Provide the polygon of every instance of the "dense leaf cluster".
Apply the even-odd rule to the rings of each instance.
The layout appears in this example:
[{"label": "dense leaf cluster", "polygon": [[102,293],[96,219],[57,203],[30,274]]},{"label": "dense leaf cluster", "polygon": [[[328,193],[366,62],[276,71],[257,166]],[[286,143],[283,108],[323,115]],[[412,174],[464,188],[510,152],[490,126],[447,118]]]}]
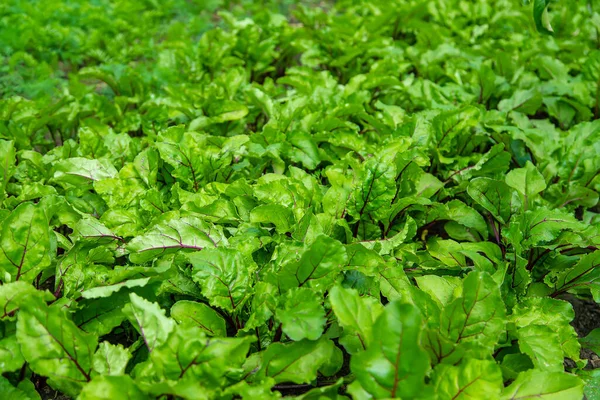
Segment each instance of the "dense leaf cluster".
[{"label": "dense leaf cluster", "polygon": [[267,399],[291,396],[304,399],[383,398],[420,399],[576,399],[595,395],[599,378],[580,356],[581,345],[600,350],[597,332],[580,341],[571,324],[575,313],[565,294],[600,300],[600,120],[600,4],[592,0],[525,5],[521,0],[340,0],[334,4],[311,2],[80,0],[5,0],[0,11],[0,398],[36,399],[46,384],[66,396],[82,399]]}]

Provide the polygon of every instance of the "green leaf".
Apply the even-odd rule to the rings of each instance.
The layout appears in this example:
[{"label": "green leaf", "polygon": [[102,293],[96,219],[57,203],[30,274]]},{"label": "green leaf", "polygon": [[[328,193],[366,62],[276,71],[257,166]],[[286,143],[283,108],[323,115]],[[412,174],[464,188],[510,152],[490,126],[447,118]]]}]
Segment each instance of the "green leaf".
[{"label": "green leaf", "polygon": [[383,264],[378,272],[378,276],[382,294],[387,298],[391,300],[403,299],[412,286],[402,267],[395,263],[390,264]]},{"label": "green leaf", "polygon": [[81,219],[73,226],[74,236],[78,236],[84,239],[100,243],[110,243],[114,241],[122,241],[122,238],[114,234],[114,233],[95,218],[85,217]]},{"label": "green leaf", "polygon": [[60,161],[54,164],[53,173],[53,181],[66,187],[73,186],[90,187],[95,181],[99,181],[104,179],[115,178],[117,175],[117,171],[113,165],[106,159],[99,160],[93,159],[88,159],[80,157],[76,157]]},{"label": "green leaf", "polygon": [[593,399],[597,397],[600,390],[600,386],[598,370],[590,370],[592,371],[587,371],[580,373],[580,377],[584,378],[586,382],[584,389],[584,398]]},{"label": "green leaf", "polygon": [[302,287],[305,285],[319,292],[324,292],[332,285],[341,269],[346,264],[347,258],[346,249],[340,242],[325,235],[318,235],[313,243],[305,247],[298,261],[295,260],[285,265],[279,276],[282,288]]},{"label": "green leaf", "polygon": [[562,371],[564,358],[562,349],[552,344],[559,343],[560,339],[558,333],[553,329],[549,327],[540,325],[528,325],[518,330],[517,335],[519,342],[519,347],[523,353],[528,355],[531,359],[536,369],[543,371],[554,372]]},{"label": "green leaf", "polygon": [[150,353],[157,347],[165,343],[170,333],[174,330],[175,323],[173,320],[165,316],[165,310],[161,309],[158,304],[150,302],[139,296],[134,293],[129,293],[130,303],[125,306],[122,311],[127,318],[139,333]]},{"label": "green leaf", "polygon": [[583,389],[584,385],[580,378],[573,375],[562,372],[546,372],[533,370],[529,370],[519,374],[519,376],[509,386],[505,388],[500,398],[503,400],[514,399],[530,399],[561,400],[578,399],[583,397]]},{"label": "green leaf", "polygon": [[188,254],[188,258],[193,267],[192,274],[194,281],[200,285],[203,295],[209,299],[210,304],[231,312],[235,311],[247,301],[251,292],[252,273],[255,268],[254,262],[245,259],[240,252],[233,249],[220,248],[216,249],[209,249],[196,253]]},{"label": "green leaf", "polygon": [[0,339],[0,373],[10,372],[19,370],[25,362],[18,343],[16,335],[11,335]]},{"label": "green leaf", "polygon": [[582,287],[590,288],[595,299],[600,299],[600,268],[600,250],[588,254],[580,258],[576,265],[574,267],[560,273],[554,283],[554,295],[566,292],[575,289]]},{"label": "green leaf", "polygon": [[547,7],[551,0],[533,0],[533,16],[536,27],[536,29],[540,32],[548,34],[552,34],[553,30],[549,23],[544,20],[548,18],[546,12]]},{"label": "green leaf", "polygon": [[203,303],[186,300],[180,300],[171,307],[170,315],[178,324],[186,326],[196,326],[210,336],[223,337],[227,336],[226,325],[225,320],[214,310],[205,304]]},{"label": "green leaf", "polygon": [[546,183],[543,176],[531,162],[527,162],[525,167],[511,170],[506,176],[505,180],[507,185],[513,188],[522,195],[524,199],[524,203],[527,207],[534,196],[546,188]]},{"label": "green leaf", "polygon": [[92,363],[94,372],[100,375],[110,376],[123,375],[125,371],[128,362],[131,357],[131,353],[120,344],[118,345],[114,345],[107,342],[101,342],[93,358]]},{"label": "green leaf", "polygon": [[274,386],[274,380],[271,378],[267,378],[256,384],[250,384],[245,381],[241,381],[227,388],[223,393],[227,395],[239,395],[243,399],[253,399],[258,398],[268,400],[275,400],[281,398],[281,394],[276,391],[272,391],[272,387]]},{"label": "green leaf", "polygon": [[[562,359],[567,356],[577,363],[579,361],[580,349],[575,330],[570,324],[574,317],[574,312],[570,303],[546,297],[529,297],[524,299],[514,308],[509,320],[509,325],[514,336],[518,338],[523,330],[524,339],[523,346],[519,343],[520,347],[531,357],[535,364],[548,370],[559,369],[558,364],[562,365]],[[549,343],[560,343],[560,346],[549,346]],[[545,327],[551,327],[552,333],[548,332]]]},{"label": "green leaf", "polygon": [[15,154],[14,142],[10,140],[0,140],[0,205],[4,201],[6,193],[6,188],[8,184],[10,179],[13,175],[15,171],[16,153]]},{"label": "green leaf", "polygon": [[226,243],[226,240],[222,233],[221,229],[199,219],[194,217],[185,217],[181,218],[174,218],[168,221],[160,223],[149,229],[148,232],[131,240],[128,244],[127,247],[130,252],[130,258],[133,263],[143,263],[153,259],[159,256],[170,254],[181,250],[188,251],[199,251],[205,248],[214,248],[221,244]]},{"label": "green leaf", "polygon": [[125,375],[117,376],[100,375],[96,377],[84,387],[82,391],[77,398],[79,400],[111,400],[117,398],[132,400],[147,400],[150,398],[143,393],[135,383],[131,377]]},{"label": "green leaf", "polygon": [[273,343],[261,355],[261,363],[260,370],[256,373],[259,377],[264,376],[274,378],[276,383],[283,382],[293,382],[297,384],[308,383],[315,379],[318,371],[324,364],[330,360],[333,355],[335,346],[332,341],[322,336],[319,340],[315,341],[304,340],[287,344],[279,343]]},{"label": "green leaf", "polygon": [[481,346],[489,350],[493,349],[504,329],[505,323],[505,310],[498,285],[489,274],[480,272],[471,272],[463,281],[462,295],[451,302],[443,311],[441,317],[441,332],[454,343],[470,343]]},{"label": "green leaf", "polygon": [[0,319],[9,319],[14,316],[21,306],[33,300],[40,299],[46,301],[50,301],[55,298],[47,291],[44,292],[36,290],[33,286],[22,281],[18,281],[0,285],[0,311],[1,309]]},{"label": "green leaf", "polygon": [[124,292],[120,292],[108,297],[89,299],[83,299],[79,301],[80,310],[77,310],[73,316],[73,320],[78,327],[84,331],[90,333],[95,333],[101,336],[110,333],[113,329],[121,324],[126,318],[122,310],[124,306],[129,300],[128,294]]},{"label": "green leaf", "polygon": [[359,179],[359,183],[352,193],[349,202],[348,213],[359,220],[364,216],[379,210],[390,203],[395,193],[395,170],[392,166],[381,163],[374,160],[370,160],[364,164],[364,168]]},{"label": "green leaf", "polygon": [[552,210],[545,208],[539,208],[534,211],[527,211],[524,216],[525,222],[522,227],[524,235],[523,240],[523,245],[528,246],[534,246],[547,243],[557,238],[560,232],[564,230],[583,230],[584,226],[575,218],[569,213],[559,210]]},{"label": "green leaf", "polygon": [[322,306],[322,302],[310,288],[294,288],[285,293],[280,302],[280,306],[276,311],[276,318],[281,322],[283,332],[291,339],[295,341],[299,341],[303,339],[316,340],[321,336],[324,326],[326,322],[325,311]]},{"label": "green leaf", "polygon": [[498,110],[507,112],[516,111],[526,114],[531,115],[535,114],[542,104],[543,98],[539,90],[535,89],[524,90],[520,89],[515,91],[511,98],[503,99],[498,105]]},{"label": "green leaf", "polygon": [[331,306],[340,325],[344,330],[340,342],[350,354],[355,354],[367,348],[373,342],[374,336],[373,327],[376,320],[383,310],[379,302],[369,296],[361,297],[357,291],[353,289],[346,289],[339,286],[334,286],[329,292],[329,298],[331,302]]},{"label": "green leaf", "polygon": [[260,205],[253,209],[250,214],[250,221],[256,223],[268,223],[273,224],[279,233],[287,233],[291,231],[295,221],[294,215],[288,207],[277,204]]},{"label": "green leaf", "polygon": [[52,246],[48,219],[42,207],[29,203],[22,203],[3,221],[0,242],[0,271],[4,273],[3,282],[23,280],[31,283],[39,273],[51,265],[52,259]]},{"label": "green leaf", "polygon": [[308,170],[314,170],[321,160],[319,155],[317,146],[311,136],[305,133],[300,132],[296,132],[289,135],[289,141],[292,146],[289,152],[289,156],[292,161],[299,162]]},{"label": "green leaf", "polygon": [[142,287],[146,285],[150,280],[149,276],[148,278],[131,279],[126,281],[110,285],[94,287],[81,292],[83,299],[91,299],[104,298],[108,297],[117,292],[123,288],[130,288]]},{"label": "green leaf", "polygon": [[423,321],[420,311],[411,305],[394,302],[388,304],[373,326],[378,338],[364,351],[356,354],[351,361],[351,369],[364,389],[376,398],[415,397],[420,393],[425,384],[425,377],[430,367],[427,354],[420,344],[420,335]]},{"label": "green leaf", "polygon": [[441,305],[447,305],[453,300],[458,289],[462,289],[462,283],[459,278],[449,276],[423,275],[425,276],[415,277],[416,282],[420,289],[427,293],[434,299],[438,300]]},{"label": "green leaf", "polygon": [[463,400],[482,397],[489,398],[499,398],[503,385],[502,375],[499,367],[495,362],[484,360],[469,359],[456,366],[444,364],[439,364],[434,371],[432,380],[435,387],[435,391],[440,398]]},{"label": "green leaf", "polygon": [[482,216],[473,209],[462,202],[458,200],[454,200],[443,204],[434,204],[428,216],[428,223],[437,220],[452,220],[468,228],[471,228],[480,233],[481,237],[487,237],[487,226],[485,221]]},{"label": "green leaf", "polygon": [[343,379],[340,379],[332,385],[321,387],[315,388],[310,390],[304,394],[296,397],[297,399],[302,400],[317,400],[326,399],[339,400],[343,400],[347,397],[339,394],[340,389],[343,384]]},{"label": "green leaf", "polygon": [[596,353],[600,353],[600,328],[597,328],[593,330],[584,337],[579,339],[579,340],[583,348],[589,349]]},{"label": "green leaf", "polygon": [[97,346],[98,340],[96,335],[86,333],[78,329],[72,321],[68,319],[61,309],[55,306],[48,307],[43,302],[32,302],[24,304],[19,312],[16,335],[23,355],[33,371],[38,374],[49,377],[50,384],[72,396],[76,395],[86,383],[90,380],[92,368],[93,356]]},{"label": "green leaf", "polygon": [[453,143],[454,139],[462,135],[475,125],[479,116],[479,109],[472,106],[467,106],[463,108],[451,111],[444,112],[434,118],[433,123],[435,131],[436,142],[438,148],[449,147]]},{"label": "green leaf", "polygon": [[177,326],[167,341],[153,351],[147,361],[137,367],[135,373],[136,381],[144,391],[158,395],[168,393],[188,397],[201,397],[196,393],[211,392],[225,385],[225,375],[240,376],[242,364],[246,358],[253,337],[237,338],[206,338],[199,328],[191,327]]},{"label": "green leaf", "polygon": [[254,295],[250,307],[252,311],[245,325],[245,329],[255,329],[263,324],[274,315],[278,296],[279,294],[275,286],[266,282],[257,282],[254,288]]},{"label": "green leaf", "polygon": [[480,206],[492,214],[492,216],[502,223],[507,223],[511,216],[516,211],[515,204],[518,207],[517,199],[513,197],[511,188],[503,182],[484,177],[480,177],[472,180],[467,187],[467,192],[472,199]]},{"label": "green leaf", "polygon": [[4,377],[0,377],[0,393],[2,393],[3,399],[10,400],[31,400],[32,398],[25,392],[19,388],[12,386],[8,379]]}]

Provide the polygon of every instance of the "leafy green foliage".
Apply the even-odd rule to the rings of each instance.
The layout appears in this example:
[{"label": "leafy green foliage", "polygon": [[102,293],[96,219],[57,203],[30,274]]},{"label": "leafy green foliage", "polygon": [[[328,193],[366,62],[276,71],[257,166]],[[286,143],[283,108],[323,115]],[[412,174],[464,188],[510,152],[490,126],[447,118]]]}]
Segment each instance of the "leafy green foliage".
[{"label": "leafy green foliage", "polygon": [[576,314],[568,299],[574,296],[600,302],[600,15],[597,1],[448,0],[226,1],[7,0],[0,3],[0,388],[1,398],[35,399],[52,389],[67,397],[83,399],[277,399],[283,396],[304,399],[436,399],[593,398],[600,386],[600,374],[589,370],[581,350],[600,351],[598,330],[581,339],[571,324]]}]

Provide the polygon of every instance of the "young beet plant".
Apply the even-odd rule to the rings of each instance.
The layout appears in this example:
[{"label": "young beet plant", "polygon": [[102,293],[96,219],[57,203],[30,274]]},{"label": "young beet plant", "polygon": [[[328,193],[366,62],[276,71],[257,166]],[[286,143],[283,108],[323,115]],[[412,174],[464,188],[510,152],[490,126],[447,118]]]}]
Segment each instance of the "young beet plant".
[{"label": "young beet plant", "polygon": [[359,1],[317,2],[235,2],[41,0],[36,8],[24,0],[7,0],[0,10],[0,148],[0,398],[155,399],[475,399],[597,399],[600,377],[592,361],[600,348],[596,321],[582,328],[570,302],[600,303],[600,123],[598,119],[598,13],[593,2],[552,3],[533,1],[534,14],[518,0]]}]

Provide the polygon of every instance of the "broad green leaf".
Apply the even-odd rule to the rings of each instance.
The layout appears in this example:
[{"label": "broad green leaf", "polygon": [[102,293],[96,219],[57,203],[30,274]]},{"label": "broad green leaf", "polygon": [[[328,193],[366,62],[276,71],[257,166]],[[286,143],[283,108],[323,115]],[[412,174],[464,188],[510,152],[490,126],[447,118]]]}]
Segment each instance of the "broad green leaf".
[{"label": "broad green leaf", "polygon": [[203,295],[209,299],[210,304],[231,312],[235,311],[247,301],[251,293],[252,275],[256,265],[250,260],[245,259],[241,253],[233,249],[218,248],[216,249],[209,249],[199,252],[188,254],[188,258],[193,267],[192,274],[194,281],[200,285]]},{"label": "broad green leaf", "polygon": [[477,123],[477,119],[479,115],[479,110],[475,107],[471,106],[467,106],[463,108],[451,111],[444,112],[433,119],[433,124],[435,131],[436,144],[438,148],[449,147],[453,142],[453,140],[466,132]]},{"label": "broad green leaf", "polygon": [[321,160],[319,155],[317,146],[311,136],[305,133],[299,132],[295,132],[289,136],[289,141],[292,146],[289,152],[289,156],[291,160],[302,164],[307,170],[314,170]]},{"label": "broad green leaf", "polygon": [[372,240],[366,241],[360,241],[361,245],[369,249],[377,251],[381,255],[386,255],[391,253],[401,244],[413,238],[417,230],[416,222],[409,216],[402,229],[393,236],[385,239]]},{"label": "broad green leaf", "polygon": [[513,111],[517,111],[528,115],[535,114],[542,104],[542,96],[539,90],[534,89],[524,90],[520,89],[515,91],[512,97],[502,100],[498,105],[498,110],[508,112]]},{"label": "broad green leaf", "polygon": [[581,344],[584,348],[592,350],[596,353],[600,352],[600,328],[596,328],[589,333],[584,337],[579,339]]},{"label": "broad green leaf", "polygon": [[557,238],[560,232],[564,230],[583,230],[584,226],[575,218],[570,214],[560,210],[552,210],[545,208],[539,208],[534,211],[527,211],[524,215],[524,223],[522,227],[524,235],[522,243],[526,246],[534,246],[547,243]]},{"label": "broad green leaf", "polygon": [[464,400],[475,398],[499,398],[503,385],[502,375],[499,367],[495,362],[484,360],[469,359],[462,362],[458,366],[443,364],[439,364],[434,371],[432,379],[436,394],[441,398]]},{"label": "broad green leaf", "polygon": [[295,341],[299,341],[303,339],[316,340],[321,336],[326,320],[322,302],[311,289],[299,287],[287,291],[280,301],[280,305],[276,311],[276,318],[281,322],[283,332],[291,339]]},{"label": "broad green leaf", "polygon": [[513,188],[523,196],[523,201],[526,207],[530,204],[532,198],[537,194],[546,188],[546,183],[543,176],[531,162],[527,162],[524,168],[514,169],[509,172],[505,177],[505,181],[507,185]]},{"label": "broad green leaf", "polygon": [[250,214],[250,218],[251,222],[273,224],[278,232],[283,233],[290,232],[295,222],[294,216],[291,210],[285,206],[277,204],[260,205],[253,209]]},{"label": "broad green leaf", "polygon": [[554,372],[562,371],[564,358],[562,348],[553,345],[561,342],[558,333],[553,329],[549,327],[540,325],[528,325],[518,330],[517,335],[521,351],[530,357],[536,369],[543,371]]},{"label": "broad green leaf", "polygon": [[100,375],[109,376],[123,375],[125,371],[128,362],[131,357],[131,353],[120,344],[116,346],[105,341],[101,343],[93,357],[92,363],[94,372]]},{"label": "broad green leaf", "polygon": [[570,290],[582,287],[589,288],[594,296],[595,299],[600,299],[600,289],[598,286],[600,283],[600,255],[600,251],[595,251],[580,258],[576,265],[572,268],[562,272],[558,276],[554,284],[556,294],[564,293]]},{"label": "broad green leaf", "polygon": [[171,307],[170,315],[178,324],[186,326],[195,326],[201,329],[209,336],[223,337],[227,336],[226,325],[225,320],[214,310],[205,304],[203,303],[186,300],[180,300]]},{"label": "broad green leaf", "polygon": [[467,188],[467,192],[472,199],[479,205],[492,214],[499,222],[504,223],[508,222],[512,214],[516,211],[515,206],[518,200],[512,194],[510,187],[503,182],[484,177],[480,177],[472,180]]},{"label": "broad green leaf", "polygon": [[[585,379],[584,398],[592,399],[597,398],[600,391],[600,387],[599,374],[597,369],[589,371],[581,372],[580,375],[581,378]],[[580,384],[582,382],[577,382]]]},{"label": "broad green leaf", "polygon": [[127,247],[130,252],[130,259],[136,263],[143,263],[163,255],[171,254],[180,250],[189,251],[198,251],[208,248],[214,248],[227,242],[221,230],[221,229],[199,219],[194,217],[185,217],[181,218],[174,218],[168,221],[160,223],[150,228],[146,234],[137,237],[133,239],[128,243]]},{"label": "broad green leaf", "polygon": [[8,282],[21,280],[32,282],[37,275],[45,269],[50,266],[52,258],[52,245],[48,219],[42,207],[31,203],[22,203],[3,221],[0,240],[0,269],[3,273],[3,281]]},{"label": "broad green leaf", "polygon": [[347,289],[340,286],[334,286],[329,292],[329,298],[331,302],[331,306],[340,325],[344,330],[340,342],[350,354],[355,354],[367,348],[373,341],[374,337],[373,326],[378,317],[383,310],[380,304],[374,298],[366,296],[362,298],[357,291],[353,289]]},{"label": "broad green leaf", "polygon": [[[575,330],[570,324],[574,317],[574,312],[571,304],[565,301],[544,297],[527,297],[514,308],[508,324],[514,336],[519,337],[521,330],[525,329],[526,338],[523,349],[529,352],[530,357],[537,357],[538,359],[533,361],[551,370],[553,365],[557,364],[566,356],[576,362],[580,362],[580,348]],[[550,350],[546,349],[549,342],[561,344]],[[546,336],[546,326],[551,327],[552,333],[548,333],[552,336]],[[527,340],[531,347],[527,347]]]},{"label": "broad green leaf", "polygon": [[420,311],[411,305],[393,302],[388,304],[375,323],[374,330],[377,334],[372,343],[365,351],[356,354],[351,360],[351,368],[364,389],[377,398],[397,398],[414,397],[418,395],[425,385],[425,378],[430,367],[427,354],[420,344],[420,337],[423,321]]},{"label": "broad green leaf", "polygon": [[124,375],[117,376],[101,375],[93,378],[83,389],[77,398],[79,400],[110,400],[118,398],[132,400],[148,400],[150,397],[143,393],[131,377]]},{"label": "broad green leaf", "polygon": [[33,371],[38,374],[49,377],[50,383],[71,396],[76,395],[91,378],[93,355],[99,342],[96,335],[86,333],[77,328],[73,322],[67,318],[61,309],[55,306],[47,306],[41,302],[25,303],[19,312],[16,335],[23,355]]},{"label": "broad green leaf", "polygon": [[282,287],[286,289],[294,287],[300,287],[307,286],[319,292],[323,292],[331,286],[344,265],[346,264],[347,256],[345,247],[338,241],[327,236],[323,235],[318,235],[313,243],[305,247],[299,260],[288,263],[280,273],[280,280]]},{"label": "broad green leaf", "polygon": [[104,298],[109,297],[123,288],[130,288],[142,287],[146,285],[150,280],[149,276],[148,278],[131,279],[125,281],[110,285],[94,287],[83,291],[82,290],[81,294],[84,299],[91,299]]},{"label": "broad green leaf", "polygon": [[168,341],[155,348],[148,360],[136,369],[136,382],[146,391],[156,395],[167,392],[182,395],[190,390],[194,392],[206,390],[214,390],[224,385],[224,376],[229,373],[234,374],[240,373],[242,364],[246,358],[250,344],[254,339],[253,337],[237,338],[206,338],[198,327],[192,327],[176,326]]},{"label": "broad green leaf", "polygon": [[378,273],[378,277],[382,294],[390,300],[403,299],[410,290],[411,284],[402,267],[402,266],[396,263],[387,263],[382,265]]},{"label": "broad green leaf", "polygon": [[501,400],[516,399],[530,399],[561,400],[578,399],[583,397],[583,383],[579,377],[563,372],[545,372],[533,370],[520,373],[516,380],[503,390]]},{"label": "broad green leaf", "polygon": [[73,320],[78,327],[82,330],[89,333],[95,333],[101,336],[110,333],[113,329],[121,324],[127,318],[123,312],[123,308],[129,300],[128,294],[124,292],[119,292],[108,297],[89,299],[83,299],[78,302],[81,308],[74,313]]},{"label": "broad green leaf", "polygon": [[19,370],[23,365],[25,361],[21,352],[17,338],[14,334],[0,339],[0,373],[10,372]]},{"label": "broad green leaf", "polygon": [[151,187],[155,185],[157,180],[159,163],[159,156],[157,150],[153,148],[148,148],[136,156],[133,164],[136,171],[138,175],[147,186]]},{"label": "broad green leaf", "polygon": [[122,311],[123,313],[139,333],[150,352],[167,341],[167,339],[174,328],[175,322],[171,319],[165,316],[165,310],[161,309],[159,305],[148,301],[132,292],[129,296],[131,302],[125,306]]},{"label": "broad green leaf", "polygon": [[122,241],[122,238],[116,235],[110,230],[96,219],[87,217],[88,218],[83,218],[77,222],[73,228],[75,235],[87,240],[95,241],[101,243],[109,243],[115,241]]},{"label": "broad green leaf", "polygon": [[298,384],[310,382],[316,378],[318,370],[332,358],[335,346],[333,342],[325,337],[321,337],[318,341],[311,341],[305,340],[286,344],[280,343],[273,343],[261,355],[261,363],[260,370],[256,373],[259,377],[264,376],[274,378],[276,383],[283,382],[293,382]]},{"label": "broad green leaf", "polygon": [[481,234],[482,237],[487,237],[487,226],[485,221],[482,216],[473,209],[462,202],[458,200],[454,200],[443,204],[434,204],[429,214],[427,223],[437,220],[452,220],[468,228],[473,229]]},{"label": "broad green leaf", "polygon": [[66,186],[91,186],[93,182],[116,177],[117,171],[113,165],[106,159],[99,160],[93,159],[88,159],[80,157],[75,157],[64,160],[54,164],[53,173],[53,181]]},{"label": "broad green leaf", "polygon": [[442,277],[434,275],[423,275],[425,276],[416,277],[415,279],[419,288],[436,300],[442,305],[447,305],[452,301],[457,290],[457,288],[462,289],[461,281],[458,277],[444,276]]},{"label": "broad green leaf", "polygon": [[339,400],[343,400],[347,398],[339,393],[340,389],[343,383],[343,379],[340,379],[331,385],[322,387],[318,387],[310,390],[306,393],[296,397],[300,400],[319,400],[324,399]]},{"label": "broad green leaf", "polygon": [[12,400],[32,400],[32,398],[25,392],[19,388],[12,386],[9,380],[4,377],[0,377],[0,393],[2,393],[3,399]]},{"label": "broad green leaf", "polygon": [[257,383],[251,384],[243,380],[227,388],[223,393],[227,395],[236,395],[241,396],[242,399],[253,399],[258,398],[268,400],[274,400],[282,398],[280,392],[272,391],[272,387],[275,385],[273,378],[267,378]]},{"label": "broad green leaf", "polygon": [[441,332],[450,340],[455,343],[470,343],[478,345],[490,350],[496,345],[505,326],[505,310],[498,285],[487,273],[471,272],[463,281],[462,295],[451,302],[443,311],[441,317]]},{"label": "broad green leaf", "polygon": [[274,315],[277,302],[279,295],[276,286],[273,285],[266,282],[257,282],[254,288],[254,295],[250,306],[251,310],[251,313],[245,325],[245,329],[253,329],[257,328],[263,324]]},{"label": "broad green leaf", "polygon": [[374,160],[370,160],[364,165],[364,169],[360,175],[359,182],[352,193],[349,202],[348,213],[359,220],[365,215],[379,210],[387,204],[389,205],[395,193],[395,170],[392,166],[381,163]]},{"label": "broad green leaf", "polygon": [[45,301],[50,301],[55,298],[48,291],[38,291],[30,284],[20,281],[0,285],[0,311],[1,309],[0,319],[7,319],[15,316],[20,307],[34,300],[41,299]]}]

